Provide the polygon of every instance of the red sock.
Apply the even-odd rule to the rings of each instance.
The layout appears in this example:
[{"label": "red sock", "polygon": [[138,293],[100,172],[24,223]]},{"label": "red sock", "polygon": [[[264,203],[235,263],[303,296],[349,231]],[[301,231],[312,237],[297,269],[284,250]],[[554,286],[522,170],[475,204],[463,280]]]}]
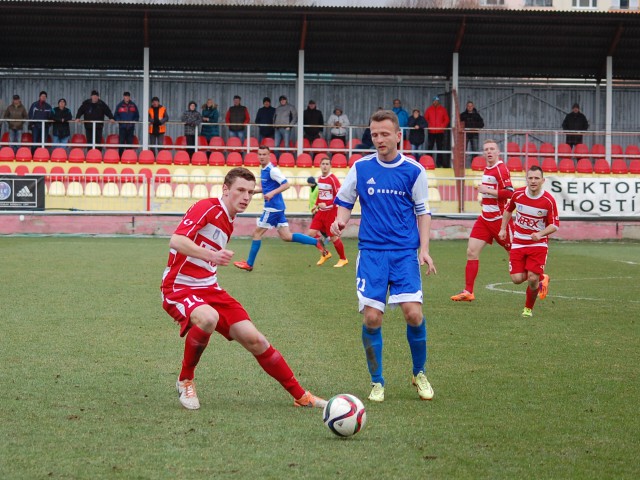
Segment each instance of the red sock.
[{"label": "red sock", "polygon": [[194,371],[199,361],[202,354],[209,342],[211,335],[210,333],[205,332],[197,326],[192,326],[187,334],[185,341],[184,355],[182,365],[182,369],[180,373],[179,380],[192,379],[194,378]]},{"label": "red sock", "polygon": [[270,345],[265,352],[255,357],[263,370],[275,379],[292,395],[294,399],[299,399],[305,394],[305,390],[301,387],[287,363],[279,351]]},{"label": "red sock", "polygon": [[346,259],[343,242],[342,242],[340,238],[337,238],[333,243],[334,246],[341,260],[345,260]]},{"label": "red sock", "polygon": [[532,290],[529,285],[528,287],[527,285],[525,307],[531,309],[533,309],[536,300],[538,295],[538,289]]},{"label": "red sock", "polygon": [[475,280],[477,276],[479,269],[479,260],[467,260],[465,272],[465,288],[469,293],[473,293]]}]

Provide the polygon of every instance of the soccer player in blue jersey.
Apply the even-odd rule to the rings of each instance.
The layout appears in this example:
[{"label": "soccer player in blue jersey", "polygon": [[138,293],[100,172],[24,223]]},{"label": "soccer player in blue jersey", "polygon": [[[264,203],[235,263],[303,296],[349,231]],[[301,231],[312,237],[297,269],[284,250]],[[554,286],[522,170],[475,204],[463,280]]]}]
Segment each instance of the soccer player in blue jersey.
[{"label": "soccer player in blue jersey", "polygon": [[278,167],[271,163],[271,153],[269,147],[262,145],[258,149],[258,156],[261,167],[261,187],[255,188],[255,193],[262,193],[264,198],[264,211],[257,221],[257,227],[254,232],[250,252],[247,260],[234,262],[235,267],[251,272],[254,267],[256,257],[261,247],[261,240],[264,234],[271,228],[275,227],[281,239],[287,242],[293,242],[316,246],[324,255],[329,255],[321,241],[306,235],[298,233],[291,233],[285,214],[285,205],[282,193],[291,186]]},{"label": "soccer player in blue jersey", "polygon": [[391,307],[400,305],[407,324],[406,332],[413,363],[412,382],[422,400],[432,400],[434,392],[424,372],[427,355],[427,339],[426,322],[422,309],[423,298],[420,265],[427,265],[426,275],[437,272],[429,251],[429,242],[431,218],[428,203],[428,188],[426,172],[419,163],[399,153],[397,147],[402,137],[397,116],[392,111],[382,110],[372,114],[370,127],[376,153],[363,157],[352,166],[334,202],[338,207],[337,217],[331,228],[332,235],[340,235],[349,221],[355,202],[359,198],[361,209],[361,221],[359,231],[359,252],[356,270],[356,285],[360,311],[363,315],[362,340],[371,377],[370,401],[383,402],[385,382],[382,359],[383,346],[382,329],[383,315],[386,303]]}]

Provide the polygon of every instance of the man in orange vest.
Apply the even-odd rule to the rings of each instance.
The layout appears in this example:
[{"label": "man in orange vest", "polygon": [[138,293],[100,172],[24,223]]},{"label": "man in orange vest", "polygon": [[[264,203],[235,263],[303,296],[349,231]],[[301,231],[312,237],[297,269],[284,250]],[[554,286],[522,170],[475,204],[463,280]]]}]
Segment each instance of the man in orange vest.
[{"label": "man in orange vest", "polygon": [[158,97],[153,97],[151,106],[148,111],[149,115],[149,147],[153,145],[156,157],[158,153],[158,148],[162,148],[164,141],[164,136],[166,132],[166,123],[169,119],[166,108],[161,105]]},{"label": "man in orange vest", "polygon": [[[433,151],[435,146],[435,150],[440,151],[445,150],[444,142],[445,128],[449,125],[450,119],[446,108],[441,105],[440,100],[438,96],[434,96],[431,106],[427,108],[424,115],[428,125],[428,150]],[[448,155],[444,153],[431,154],[435,158],[437,167],[450,168],[450,159]]]}]

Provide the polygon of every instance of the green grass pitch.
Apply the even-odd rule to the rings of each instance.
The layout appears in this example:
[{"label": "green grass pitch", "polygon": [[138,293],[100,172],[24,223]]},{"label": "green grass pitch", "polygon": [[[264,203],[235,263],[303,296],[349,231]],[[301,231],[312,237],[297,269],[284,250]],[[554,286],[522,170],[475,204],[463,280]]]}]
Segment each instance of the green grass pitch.
[{"label": "green grass pitch", "polygon": [[[429,338],[428,376],[436,392],[433,402],[421,402],[410,385],[410,360],[404,324],[397,310],[387,312],[384,323],[386,400],[382,405],[367,402],[369,379],[362,349],[355,286],[356,241],[345,241],[350,264],[342,269],[331,268],[336,258],[317,268],[315,249],[266,239],[253,273],[221,266],[220,283],[243,303],[262,332],[282,352],[303,385],[322,397],[351,392],[365,401],[369,418],[365,429],[352,439],[338,439],[323,426],[320,410],[295,409],[288,394],[238,345],[215,334],[196,372],[202,409],[194,412],[180,408],[174,386],[183,351],[178,329],[160,305],[159,282],[168,254],[168,239],[50,237],[1,237],[2,279],[0,290],[0,478],[7,479],[341,479],[640,479],[640,243],[552,243],[547,270],[551,277],[549,298],[536,304],[533,319],[521,319],[525,285],[513,286],[508,278],[506,253],[494,245],[483,251],[473,304],[455,304],[448,297],[463,288],[466,242],[432,241],[432,252],[439,274],[424,281]],[[246,258],[249,240],[231,241],[237,259]]]}]

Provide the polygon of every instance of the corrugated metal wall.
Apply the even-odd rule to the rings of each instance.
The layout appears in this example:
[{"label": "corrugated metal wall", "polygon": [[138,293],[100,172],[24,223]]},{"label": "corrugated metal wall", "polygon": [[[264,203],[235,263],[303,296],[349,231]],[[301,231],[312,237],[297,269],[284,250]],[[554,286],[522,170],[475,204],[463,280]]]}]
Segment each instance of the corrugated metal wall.
[{"label": "corrugated metal wall", "polygon": [[[590,122],[592,130],[604,129],[605,95],[603,86],[598,94],[595,86],[537,85],[525,85],[521,82],[491,84],[488,80],[476,81],[461,79],[459,99],[461,110],[468,99],[474,101],[485,121],[486,128],[505,129],[560,129],[564,117],[574,102],[578,102]],[[305,105],[297,108],[301,112],[309,99],[314,99],[327,120],[336,105],[342,106],[353,125],[365,125],[371,113],[379,107],[391,108],[394,97],[401,98],[406,109],[419,108],[422,112],[431,102],[431,97],[437,93],[446,101],[447,82],[440,79],[407,79],[355,76],[335,78],[314,78],[306,81]],[[296,104],[296,82],[293,76],[266,75],[188,74],[182,75],[177,73],[169,77],[160,78],[151,76],[151,96],[158,96],[168,109],[171,120],[178,120],[190,100],[194,100],[201,106],[209,96],[217,103],[222,119],[235,94],[241,96],[253,119],[265,96],[270,96],[275,107],[279,95],[286,95],[292,104]],[[140,73],[66,72],[5,72],[0,72],[0,102],[6,106],[14,93],[20,94],[26,107],[36,100],[41,90],[47,90],[51,104],[55,105],[60,97],[64,97],[74,114],[93,89],[98,89],[102,98],[113,109],[120,100],[125,89],[131,91],[133,100],[141,107],[142,79]],[[640,87],[615,87],[614,93],[612,130],[617,131],[637,131],[640,124]],[[169,134],[182,135],[181,126],[175,125],[170,130]],[[638,143],[635,137],[629,137],[629,143]]]}]

